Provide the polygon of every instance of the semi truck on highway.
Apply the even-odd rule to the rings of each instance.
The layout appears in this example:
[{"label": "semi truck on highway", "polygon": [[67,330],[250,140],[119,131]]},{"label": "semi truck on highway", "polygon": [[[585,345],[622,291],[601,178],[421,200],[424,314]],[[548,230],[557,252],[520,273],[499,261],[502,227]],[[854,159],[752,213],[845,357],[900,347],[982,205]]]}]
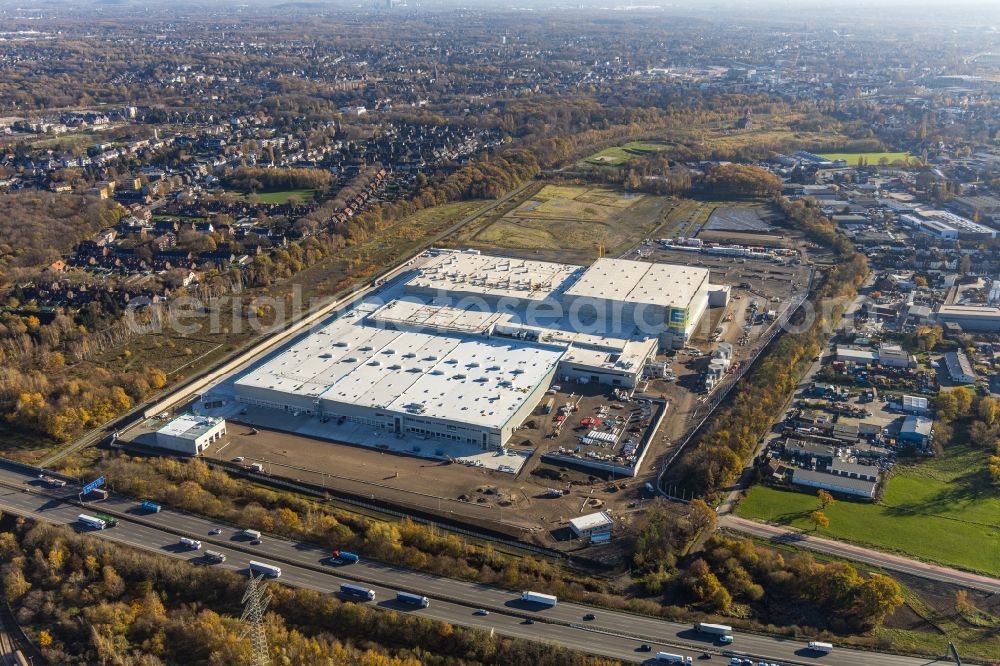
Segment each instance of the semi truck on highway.
[{"label": "semi truck on highway", "polygon": [[523,591],[521,597],[521,601],[541,605],[548,607],[555,607],[557,604],[557,598],[556,596],[530,591]]},{"label": "semi truck on highway", "polygon": [[355,553],[345,551],[335,550],[332,554],[330,560],[336,563],[347,564],[357,563],[361,558]]},{"label": "semi truck on highway", "polygon": [[66,481],[42,474],[38,478],[47,485],[51,487],[61,488],[67,485]]},{"label": "semi truck on highway", "polygon": [[375,592],[372,590],[359,585],[349,584],[344,583],[340,587],[340,591],[343,595],[358,598],[362,598],[371,601],[375,599]]},{"label": "semi truck on highway", "polygon": [[693,664],[692,658],[676,654],[664,652],[658,652],[656,655],[655,660],[657,664],[677,664],[689,666]]},{"label": "semi truck on highway", "polygon": [[183,537],[179,539],[179,544],[192,550],[200,550],[202,546],[201,540],[195,540]]},{"label": "semi truck on highway", "polygon": [[88,527],[99,530],[105,529],[106,525],[105,521],[95,517],[84,514],[80,514],[78,517],[78,521]]},{"label": "semi truck on highway", "polygon": [[251,573],[260,573],[273,578],[278,578],[281,574],[281,568],[276,566],[251,560],[249,563],[249,569]]},{"label": "semi truck on highway", "polygon": [[261,539],[261,534],[258,530],[246,529],[240,533],[242,537],[249,539]]},{"label": "semi truck on highway", "polygon": [[118,519],[112,516],[106,514],[100,513],[95,513],[95,517],[103,521],[108,529],[109,528],[116,527],[119,523]]},{"label": "semi truck on highway", "polygon": [[830,643],[824,642],[817,642],[809,642],[808,647],[811,651],[818,652],[826,654],[832,652],[834,646]]},{"label": "semi truck on highway", "polygon": [[727,644],[732,643],[733,639],[732,634],[732,627],[727,625],[706,623],[698,623],[694,625],[694,629],[701,633],[717,636],[720,643]]},{"label": "semi truck on highway", "polygon": [[427,608],[429,605],[429,599],[425,596],[403,592],[397,592],[396,597],[397,601],[417,606],[421,608]]},{"label": "semi truck on highway", "polygon": [[206,550],[204,553],[204,559],[212,563],[221,563],[226,561],[226,555],[220,552],[211,550]]},{"label": "semi truck on highway", "polygon": [[140,505],[140,509],[148,513],[159,513],[162,507],[158,504],[150,501],[143,501]]}]

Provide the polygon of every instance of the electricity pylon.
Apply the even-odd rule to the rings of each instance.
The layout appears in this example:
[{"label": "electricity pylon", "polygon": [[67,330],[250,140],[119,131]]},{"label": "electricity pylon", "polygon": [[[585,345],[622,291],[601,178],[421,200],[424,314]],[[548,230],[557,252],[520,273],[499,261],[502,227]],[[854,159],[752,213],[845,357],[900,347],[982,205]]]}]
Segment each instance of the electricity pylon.
[{"label": "electricity pylon", "polygon": [[256,578],[251,570],[246,591],[243,598],[244,609],[241,619],[246,625],[243,636],[249,634],[251,641],[251,660],[248,666],[271,666],[270,658],[264,624],[264,614],[271,600],[271,595],[266,591],[267,585],[263,575]]}]

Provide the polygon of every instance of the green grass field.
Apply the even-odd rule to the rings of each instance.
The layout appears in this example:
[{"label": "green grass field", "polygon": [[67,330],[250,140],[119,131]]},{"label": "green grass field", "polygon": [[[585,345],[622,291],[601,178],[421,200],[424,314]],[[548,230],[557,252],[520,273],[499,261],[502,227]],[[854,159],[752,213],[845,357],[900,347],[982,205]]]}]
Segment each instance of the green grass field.
[{"label": "green grass field", "polygon": [[277,204],[287,204],[290,197],[297,197],[299,201],[303,203],[311,201],[315,198],[315,190],[307,189],[301,189],[299,190],[291,190],[267,192],[258,192],[255,194],[257,201],[262,203]]},{"label": "green grass field", "polygon": [[470,239],[472,243],[484,247],[490,246],[521,250],[555,250],[585,248],[589,250],[597,243],[603,243],[607,249],[633,243],[636,221],[655,219],[659,209],[659,198],[638,194],[629,194],[611,188],[546,184],[537,192],[518,204],[514,210],[476,231]]},{"label": "green grass field", "polygon": [[598,152],[586,158],[584,162],[591,165],[602,166],[618,166],[636,157],[647,155],[669,149],[672,144],[668,142],[658,141],[633,141],[617,147],[608,148]]},{"label": "green grass field", "polygon": [[904,164],[908,163],[912,158],[907,152],[877,152],[873,153],[825,153],[820,156],[833,161],[842,160],[846,161],[849,166],[857,166],[861,157],[864,157],[868,165],[879,165],[884,157],[886,164],[900,163]]},{"label": "green grass field", "polygon": [[[984,452],[970,447],[954,445],[944,455],[924,462],[900,465],[887,487],[881,504],[847,501],[839,501],[826,509],[831,525],[819,534],[907,554],[925,560],[982,572],[995,576],[1000,575],[1000,492],[989,485]],[[820,506],[815,494],[758,486],[754,486],[736,511],[741,517],[773,522],[811,530],[808,514]]]}]

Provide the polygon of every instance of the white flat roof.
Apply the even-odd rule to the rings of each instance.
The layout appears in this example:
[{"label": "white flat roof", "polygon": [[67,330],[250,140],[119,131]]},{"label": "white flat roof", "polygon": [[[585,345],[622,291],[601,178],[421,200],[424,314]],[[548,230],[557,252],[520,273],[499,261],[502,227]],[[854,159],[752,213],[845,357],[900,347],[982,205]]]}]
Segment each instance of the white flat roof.
[{"label": "white flat roof", "polygon": [[1000,318],[1000,308],[991,306],[973,305],[941,305],[936,314],[944,316],[994,318]]},{"label": "white flat roof", "polygon": [[584,531],[606,526],[611,526],[613,522],[610,516],[605,512],[598,512],[571,519],[570,523],[572,527],[579,531]]},{"label": "white flat roof", "polygon": [[585,297],[631,303],[640,303],[684,308],[690,305],[699,289],[709,282],[709,270],[705,268],[671,264],[651,263],[627,260],[602,258],[598,260],[571,286],[566,291],[566,296]]},{"label": "white flat roof", "polygon": [[192,439],[192,440],[208,432],[218,425],[225,422],[221,419],[205,416],[201,416],[190,414],[182,414],[171,421],[157,431],[157,434],[162,434],[166,436],[181,437]]},{"label": "white flat roof", "polygon": [[582,266],[454,252],[443,254],[430,260],[421,268],[420,273],[406,284],[406,291],[411,292],[439,291],[443,293],[466,294],[476,294],[494,297],[505,297],[529,300],[544,300],[562,289],[569,279],[583,271]]},{"label": "white flat roof", "polygon": [[494,428],[501,428],[564,355],[565,349],[502,338],[475,337],[383,329],[363,323],[361,315],[335,320],[235,382],[236,388],[249,387],[376,409],[382,409]]},{"label": "white flat roof", "polygon": [[504,314],[452,307],[447,305],[429,304],[411,300],[401,299],[391,301],[370,315],[371,319],[389,324],[397,328],[410,329],[422,329],[461,333],[482,333],[494,323],[508,316]]}]

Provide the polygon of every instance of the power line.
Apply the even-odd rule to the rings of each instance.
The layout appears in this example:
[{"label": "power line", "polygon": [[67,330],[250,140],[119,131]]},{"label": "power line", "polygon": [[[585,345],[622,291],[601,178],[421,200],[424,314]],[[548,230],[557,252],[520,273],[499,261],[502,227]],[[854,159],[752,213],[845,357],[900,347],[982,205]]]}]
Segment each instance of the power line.
[{"label": "power line", "polygon": [[241,619],[246,625],[242,637],[250,636],[251,642],[251,659],[248,666],[271,666],[271,663],[264,624],[264,614],[271,600],[271,595],[266,591],[267,585],[263,574],[256,577],[251,569],[246,591],[242,600],[244,610]]}]

